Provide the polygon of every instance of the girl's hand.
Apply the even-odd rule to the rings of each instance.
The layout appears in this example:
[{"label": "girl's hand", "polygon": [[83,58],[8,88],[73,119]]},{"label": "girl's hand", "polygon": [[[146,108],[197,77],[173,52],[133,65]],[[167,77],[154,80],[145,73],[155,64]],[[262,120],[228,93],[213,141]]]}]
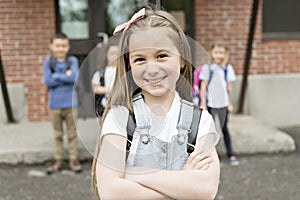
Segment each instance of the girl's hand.
[{"label": "girl's hand", "polygon": [[210,154],[207,155],[203,157],[202,152],[193,151],[195,152],[191,153],[186,163],[183,168],[183,170],[207,170],[210,166],[210,165],[213,161],[213,160]]},{"label": "girl's hand", "polygon": [[207,106],[206,105],[202,105],[201,103],[200,107],[201,109],[206,110],[207,110]]},{"label": "girl's hand", "polygon": [[228,112],[232,112],[233,111],[233,107],[232,104],[229,104],[227,108]]}]

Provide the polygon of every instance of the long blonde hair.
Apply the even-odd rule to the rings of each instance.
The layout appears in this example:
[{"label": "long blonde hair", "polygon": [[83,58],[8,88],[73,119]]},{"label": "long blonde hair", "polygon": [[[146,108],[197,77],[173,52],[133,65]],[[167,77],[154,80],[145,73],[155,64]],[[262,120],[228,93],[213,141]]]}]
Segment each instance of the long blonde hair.
[{"label": "long blonde hair", "polygon": [[226,50],[225,51],[226,54],[222,63],[221,66],[224,66],[228,64],[229,58],[229,48],[226,41],[225,41],[221,39],[216,39],[218,40],[213,41],[210,46],[209,51],[211,59],[211,64],[213,63],[213,59],[211,55],[212,50],[216,47],[222,47]]},{"label": "long blonde hair", "polygon": [[[101,118],[101,126],[108,112],[113,105],[121,105],[127,107],[131,113],[133,112],[132,105],[132,96],[140,90],[133,80],[129,63],[129,48],[128,46],[130,37],[134,32],[136,30],[152,27],[167,27],[175,33],[169,35],[180,55],[184,66],[180,71],[181,75],[176,83],[176,90],[182,98],[191,101],[192,99],[191,86],[192,82],[191,55],[190,47],[187,39],[183,31],[178,23],[173,16],[166,12],[161,10],[154,10],[146,7],[146,12],[144,17],[130,25],[129,29],[123,32],[119,45],[119,55],[117,61],[117,68],[115,81],[112,89],[103,115]],[[96,166],[100,148],[100,134],[99,134],[92,167],[92,180],[94,195],[94,199],[100,199],[97,188],[96,173]],[[100,132],[101,134],[101,127]]]}]

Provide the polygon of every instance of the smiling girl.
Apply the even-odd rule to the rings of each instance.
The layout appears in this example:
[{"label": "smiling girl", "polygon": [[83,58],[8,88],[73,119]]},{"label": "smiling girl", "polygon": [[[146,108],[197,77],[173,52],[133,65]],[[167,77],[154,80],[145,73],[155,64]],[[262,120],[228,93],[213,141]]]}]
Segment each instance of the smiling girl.
[{"label": "smiling girl", "polygon": [[[142,9],[133,16],[128,22],[116,27],[115,34],[122,33],[120,44],[121,53],[118,58],[116,79],[102,119],[99,139],[94,160],[92,177],[96,199],[214,199],[218,188],[220,172],[219,160],[215,148],[219,138],[212,117],[207,111],[203,110],[198,129],[194,153],[187,154],[188,135],[189,131],[183,127],[188,119],[192,119],[193,112],[186,112],[185,107],[190,107],[192,99],[191,86],[191,57],[190,48],[185,35],[175,19],[165,11]],[[137,126],[134,132],[129,152],[125,152],[128,137],[127,124],[129,115],[134,115]]]}]

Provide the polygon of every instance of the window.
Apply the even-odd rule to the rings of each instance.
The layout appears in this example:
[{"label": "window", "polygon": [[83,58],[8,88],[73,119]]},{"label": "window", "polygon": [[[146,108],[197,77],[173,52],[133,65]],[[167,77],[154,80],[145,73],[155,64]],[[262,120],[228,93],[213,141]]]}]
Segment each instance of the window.
[{"label": "window", "polygon": [[300,0],[263,0],[263,40],[283,40],[300,39]]},{"label": "window", "polygon": [[88,10],[88,4],[87,0],[78,0],[74,1],[70,0],[59,0],[59,11],[61,23],[60,24],[60,30],[64,33],[71,39],[88,39],[89,37],[89,25],[87,12]]},{"label": "window", "polygon": [[136,6],[145,4],[150,3],[154,3],[150,0],[107,0],[106,3],[106,15],[107,19],[106,24],[106,32],[110,34],[109,35],[113,33],[115,27],[129,20],[136,10],[135,9]]}]

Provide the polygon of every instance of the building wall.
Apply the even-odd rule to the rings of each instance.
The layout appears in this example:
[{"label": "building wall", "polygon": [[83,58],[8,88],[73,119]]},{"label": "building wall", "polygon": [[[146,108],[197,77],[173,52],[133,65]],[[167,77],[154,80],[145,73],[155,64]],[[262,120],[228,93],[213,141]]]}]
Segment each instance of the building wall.
[{"label": "building wall", "polygon": [[49,39],[55,31],[55,10],[54,1],[34,0],[30,0],[26,1],[22,0],[16,0],[12,1],[1,1],[0,6],[0,46],[5,73],[6,77],[6,81],[10,84],[25,83],[28,114],[28,119],[31,121],[38,121],[49,120],[47,104],[47,92],[46,88],[43,84],[43,61],[49,53],[48,49]]},{"label": "building wall", "polygon": [[[49,53],[48,48],[49,39],[55,31],[55,18],[54,1],[34,0],[20,0],[6,1],[0,1],[0,49],[6,77],[6,81],[10,84],[16,84],[17,87],[21,84],[25,89],[24,93],[26,100],[26,105],[21,108],[26,109],[27,117],[30,121],[40,121],[49,120],[47,104],[47,92],[46,88],[43,84],[43,61]],[[236,0],[195,0],[195,39],[207,49],[214,38],[221,37],[228,41],[231,55],[230,62],[234,67],[238,75],[242,74],[247,43],[248,31],[250,20],[252,0],[246,0],[242,1]],[[253,48],[250,70],[250,75],[285,74],[291,73],[295,74],[300,73],[300,40],[268,41],[262,41],[262,4],[260,4]],[[9,88],[17,88],[11,85]],[[249,94],[254,96],[257,94]]]},{"label": "building wall", "polygon": [[[214,39],[215,38],[223,38],[228,42],[230,49],[230,63],[233,64],[237,74],[242,74],[246,51],[248,34],[251,15],[252,4],[253,0],[221,0],[195,0],[195,38],[206,50]],[[280,74],[300,72],[300,40],[289,40],[277,41],[273,40],[265,41],[262,40],[262,0],[260,2],[258,14],[251,61],[250,66],[250,74]]]},{"label": "building wall", "polygon": [[[262,40],[262,0],[260,0],[255,33],[253,44],[252,58],[251,58],[248,82],[244,105],[244,113],[251,115],[262,122],[275,126],[292,126],[300,124],[299,119],[300,116],[299,103],[300,96],[296,89],[300,83],[300,40],[270,40],[266,41]],[[236,0],[195,0],[195,39],[207,49],[214,38],[223,38],[228,42],[231,56],[229,62],[233,65],[238,76],[237,80],[233,85],[233,91],[232,102],[236,111],[239,105],[239,97],[241,89],[241,79],[246,51],[251,12],[253,0],[246,0],[242,1]]]}]

